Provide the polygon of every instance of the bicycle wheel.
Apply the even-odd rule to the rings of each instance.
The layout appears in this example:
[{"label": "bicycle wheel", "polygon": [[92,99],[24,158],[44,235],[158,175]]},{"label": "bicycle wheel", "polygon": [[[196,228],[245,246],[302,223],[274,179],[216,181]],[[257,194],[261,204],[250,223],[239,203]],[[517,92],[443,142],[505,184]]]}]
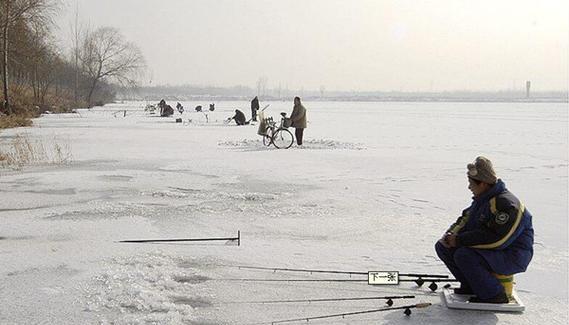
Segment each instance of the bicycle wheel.
[{"label": "bicycle wheel", "polygon": [[289,130],[282,128],[276,131],[273,136],[272,141],[276,148],[283,149],[287,149],[291,147],[294,141],[294,138],[292,134]]},{"label": "bicycle wheel", "polygon": [[263,136],[263,144],[266,146],[270,146],[272,142],[271,138],[272,132],[271,128],[269,127],[267,127]]}]

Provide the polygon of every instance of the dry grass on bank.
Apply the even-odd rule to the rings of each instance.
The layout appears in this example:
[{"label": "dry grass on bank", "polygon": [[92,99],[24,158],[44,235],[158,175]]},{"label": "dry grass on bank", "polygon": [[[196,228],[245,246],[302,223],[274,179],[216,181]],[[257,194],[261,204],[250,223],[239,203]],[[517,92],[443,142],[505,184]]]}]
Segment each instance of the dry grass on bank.
[{"label": "dry grass on bank", "polygon": [[[11,91],[11,106],[14,114],[8,115],[0,114],[0,129],[30,126],[33,118],[39,117],[41,113],[48,111],[55,113],[65,113],[70,112],[73,107],[86,107],[85,101],[74,102],[72,93],[68,91],[59,91],[56,95],[52,92],[46,94],[40,104],[35,98],[31,88],[23,87],[14,87]],[[3,108],[0,108],[1,113]]]},{"label": "dry grass on bank", "polygon": [[72,154],[70,141],[63,141],[54,137],[49,139],[33,139],[24,133],[23,135],[17,135],[11,140],[0,142],[0,168],[9,168],[18,170],[30,165],[49,164],[66,164],[72,161]]},{"label": "dry grass on bank", "polygon": [[0,116],[0,129],[3,129],[19,127],[31,126],[32,124],[32,116],[30,115],[25,114],[21,115],[18,115]]}]

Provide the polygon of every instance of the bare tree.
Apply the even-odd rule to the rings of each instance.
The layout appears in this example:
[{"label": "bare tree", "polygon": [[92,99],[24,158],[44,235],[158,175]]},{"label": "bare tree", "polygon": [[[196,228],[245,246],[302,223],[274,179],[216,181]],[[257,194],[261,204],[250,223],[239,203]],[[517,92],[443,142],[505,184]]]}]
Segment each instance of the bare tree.
[{"label": "bare tree", "polygon": [[116,28],[106,27],[100,27],[92,33],[87,33],[83,41],[79,57],[84,71],[91,79],[88,94],[86,99],[90,108],[92,105],[91,100],[94,92],[99,82],[104,81],[116,82],[124,86],[132,85],[136,84],[137,79],[144,68],[144,59],[138,47],[132,43],[126,41]]},{"label": "bare tree", "polygon": [[263,76],[259,78],[257,82],[257,95],[261,97],[265,96],[266,94],[266,90],[268,82],[268,78],[265,76]]},{"label": "bare tree", "polygon": [[79,13],[78,2],[76,2],[75,16],[74,25],[72,26],[73,38],[73,57],[75,65],[76,73],[75,71],[74,86],[74,92],[73,90],[74,98],[74,102],[76,106],[78,99],[78,90],[79,70],[78,66],[79,56],[79,37],[80,33],[79,26]]},{"label": "bare tree", "polygon": [[0,31],[2,43],[2,76],[4,100],[3,105],[8,114],[12,113],[9,97],[9,83],[8,72],[10,60],[10,30],[17,22],[22,22],[32,27],[36,27],[44,25],[49,19],[49,13],[54,7],[54,1],[50,0],[2,0],[0,3],[2,7],[0,10]]}]

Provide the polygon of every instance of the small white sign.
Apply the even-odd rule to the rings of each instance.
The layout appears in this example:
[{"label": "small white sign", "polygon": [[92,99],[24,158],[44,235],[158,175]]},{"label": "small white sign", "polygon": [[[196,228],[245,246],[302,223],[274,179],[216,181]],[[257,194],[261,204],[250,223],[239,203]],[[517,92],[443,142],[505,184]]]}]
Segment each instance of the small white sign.
[{"label": "small white sign", "polygon": [[373,285],[395,285],[399,284],[399,271],[368,271],[368,284]]}]

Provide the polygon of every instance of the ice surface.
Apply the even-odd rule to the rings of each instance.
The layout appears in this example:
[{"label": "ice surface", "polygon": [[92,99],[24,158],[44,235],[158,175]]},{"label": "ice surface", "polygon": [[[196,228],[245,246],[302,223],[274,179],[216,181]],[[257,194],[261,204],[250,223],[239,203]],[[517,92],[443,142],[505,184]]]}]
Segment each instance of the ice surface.
[{"label": "ice surface", "polygon": [[[219,102],[210,114],[184,112],[183,123],[174,123],[177,116],[161,118],[144,113],[144,102],[129,102],[81,111],[77,114],[47,115],[35,120],[33,127],[1,131],[0,148],[7,151],[16,134],[37,141],[69,140],[72,162],[58,163],[41,159],[20,170],[0,169],[0,324],[151,324],[247,324],[377,308],[383,303],[369,301],[302,304],[258,304],[251,301],[398,294],[418,296],[413,302],[432,302],[434,306],[414,312],[408,319],[399,311],[314,321],[318,324],[496,324],[566,323],[568,308],[568,104],[494,103],[393,103],[307,102],[309,122],[303,147],[286,150],[264,147],[254,125],[239,127],[222,123],[237,107],[248,113],[248,102]],[[448,310],[440,304],[438,293],[409,284],[393,287],[371,287],[364,283],[244,282],[237,279],[316,279],[330,276],[278,273],[240,269],[236,265],[331,269],[355,271],[396,270],[403,272],[447,273],[433,250],[434,242],[470,201],[464,166],[480,154],[491,158],[499,175],[533,214],[536,233],[535,255],[528,272],[516,276],[516,287],[527,308],[523,315]],[[210,237],[233,237],[241,229],[241,247],[226,242],[151,244],[119,244],[122,239]],[[280,112],[293,110],[290,102],[272,102],[265,114],[278,118]],[[181,102],[186,108],[205,103]]]}]

